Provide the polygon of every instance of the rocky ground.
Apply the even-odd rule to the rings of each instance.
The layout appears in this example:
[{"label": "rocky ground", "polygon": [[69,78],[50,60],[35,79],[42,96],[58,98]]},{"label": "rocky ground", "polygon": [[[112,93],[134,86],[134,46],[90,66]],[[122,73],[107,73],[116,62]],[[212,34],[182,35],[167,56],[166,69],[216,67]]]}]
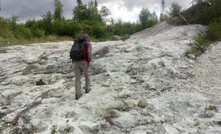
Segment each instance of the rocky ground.
[{"label": "rocky ground", "polygon": [[[220,102],[221,94],[221,42],[213,43],[204,54],[199,57],[191,59],[184,56],[184,52],[190,47],[187,44],[200,32],[206,28],[200,25],[174,26],[162,22],[153,27],[132,35],[131,38],[125,41],[117,41],[96,43],[92,42],[93,50],[93,65],[90,70],[92,83],[92,91],[86,94],[82,88],[83,95],[79,100],[75,100],[74,75],[74,70],[70,68],[69,51],[73,42],[62,42],[33,44],[4,47],[0,48],[0,134],[25,134],[29,133],[54,134],[58,133],[63,134],[143,134],[149,133],[154,134],[216,134],[221,133],[221,106]],[[82,78],[82,87],[84,84],[84,78]]]}]

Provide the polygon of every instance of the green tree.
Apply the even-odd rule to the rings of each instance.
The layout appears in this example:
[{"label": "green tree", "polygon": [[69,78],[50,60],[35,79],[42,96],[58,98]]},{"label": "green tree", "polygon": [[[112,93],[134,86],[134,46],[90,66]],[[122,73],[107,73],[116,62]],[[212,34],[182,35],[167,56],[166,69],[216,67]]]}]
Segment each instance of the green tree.
[{"label": "green tree", "polygon": [[88,6],[86,10],[86,18],[89,20],[93,20],[91,21],[98,20],[99,16],[98,11],[95,5],[95,3],[93,3],[92,1],[88,3]]},{"label": "green tree", "polygon": [[51,12],[49,10],[46,14],[46,15],[41,16],[43,20],[43,25],[45,32],[46,35],[52,34],[52,22],[54,17],[53,16]]},{"label": "green tree", "polygon": [[83,10],[86,9],[86,5],[83,4],[81,0],[77,0],[77,2],[79,9]]},{"label": "green tree", "polygon": [[54,7],[55,5],[54,16],[55,20],[61,20],[62,19],[62,15],[63,9],[62,8],[63,6],[60,0],[54,0]]},{"label": "green tree", "polygon": [[76,6],[73,10],[73,14],[72,12],[73,16],[73,20],[76,20],[74,21],[79,22],[83,20],[83,15],[82,17],[83,13],[83,12],[79,6]]},{"label": "green tree", "polygon": [[100,13],[102,20],[105,21],[103,22],[108,21],[107,16],[111,15],[111,13],[109,9],[105,6],[102,6],[100,12],[99,10],[99,15]]},{"label": "green tree", "polygon": [[86,7],[86,4],[84,8],[81,7],[83,6],[76,6],[73,10],[73,14],[72,12],[73,16],[73,19],[78,22],[80,22],[84,20],[97,20],[99,16],[98,13],[97,8],[96,8],[94,3],[92,1],[88,3],[88,7]]},{"label": "green tree", "polygon": [[161,22],[166,20],[170,18],[169,17],[166,13],[160,13],[160,20],[159,21]]},{"label": "green tree", "polygon": [[149,23],[147,23],[150,18],[151,18],[151,14],[149,10],[146,8],[142,8],[142,10],[140,12],[139,16],[139,20],[141,24],[143,29],[146,28],[147,28],[148,24]]},{"label": "green tree", "polygon": [[181,12],[182,8],[179,4],[178,6],[178,3],[174,2],[172,4],[171,2],[170,12],[169,10],[169,15],[172,17],[177,15]]},{"label": "green tree", "polygon": [[98,3],[97,0],[95,0],[95,4],[96,8],[98,7]]},{"label": "green tree", "polygon": [[161,3],[161,11],[159,21],[161,22],[168,19],[169,17],[165,12],[165,7],[166,9],[165,2],[166,1],[162,0]]},{"label": "green tree", "polygon": [[0,12],[1,10],[1,0],[0,2]]},{"label": "green tree", "polygon": [[190,16],[189,19],[189,21],[190,23],[207,25],[213,21],[217,21],[221,16],[221,4],[220,0],[211,0],[213,1],[208,1],[208,2],[210,6],[207,6],[197,11],[197,12],[194,16]]},{"label": "green tree", "polygon": [[77,0],[77,2],[78,6],[79,6],[83,5],[81,0]]},{"label": "green tree", "polygon": [[146,26],[150,27],[158,23],[158,18],[155,11],[152,12],[154,13],[152,13],[150,18],[148,22],[148,25]]},{"label": "green tree", "polygon": [[11,18],[8,19],[14,24],[18,23],[16,22],[19,21],[19,17],[20,16],[16,15],[13,14]]},{"label": "green tree", "polygon": [[94,2],[90,1],[92,2],[89,2],[87,7],[82,9],[81,7],[77,6],[73,9],[73,20],[78,21],[76,22],[80,22],[85,20],[96,21],[94,20],[99,21],[104,21],[104,22],[106,21],[106,17],[111,14],[109,9],[107,7],[103,6],[102,6],[100,11],[98,11],[96,7]]},{"label": "green tree", "polygon": [[165,5],[165,1],[163,0],[161,2],[161,12],[164,13],[166,6]]}]

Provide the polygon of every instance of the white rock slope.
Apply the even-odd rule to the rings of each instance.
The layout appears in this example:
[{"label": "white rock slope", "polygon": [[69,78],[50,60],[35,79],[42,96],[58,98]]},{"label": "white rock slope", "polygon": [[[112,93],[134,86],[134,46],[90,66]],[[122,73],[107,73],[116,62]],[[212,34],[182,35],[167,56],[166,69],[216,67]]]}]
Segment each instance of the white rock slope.
[{"label": "white rock slope", "polygon": [[[126,42],[120,41],[96,43],[92,42],[93,50],[93,67],[90,69],[92,82],[92,91],[86,95],[82,88],[83,95],[79,100],[75,100],[74,77],[74,70],[70,69],[71,65],[69,58],[69,50],[73,42],[68,41],[66,42],[44,43],[4,47],[0,48],[0,134],[32,133],[47,134],[63,133],[78,134],[145,134],[149,133],[166,134],[216,134],[221,133],[221,105],[220,101],[221,93],[221,42],[215,43],[201,56],[195,60],[189,59],[184,56],[184,52],[190,47],[187,44],[200,32],[206,28],[200,25],[180,26],[172,26],[163,22],[155,26],[133,35]],[[12,125],[16,118],[18,120],[16,124]],[[84,84],[84,78],[82,78],[82,87]],[[139,101],[144,104],[138,104]]]}]

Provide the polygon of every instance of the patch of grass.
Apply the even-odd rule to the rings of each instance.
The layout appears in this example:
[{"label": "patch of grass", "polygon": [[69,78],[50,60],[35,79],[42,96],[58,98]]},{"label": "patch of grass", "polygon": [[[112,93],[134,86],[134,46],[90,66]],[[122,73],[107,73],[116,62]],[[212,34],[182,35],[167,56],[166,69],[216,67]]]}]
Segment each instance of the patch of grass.
[{"label": "patch of grass", "polygon": [[185,55],[192,54],[194,54],[196,52],[196,48],[192,47],[194,48],[191,48],[187,50],[186,49]]},{"label": "patch of grass", "polygon": [[29,39],[25,39],[21,38],[22,39],[12,38],[1,38],[0,41],[0,47],[3,46],[15,45],[22,44],[26,44],[39,43],[50,42],[65,41],[72,41],[74,40],[70,37],[66,37],[54,36],[49,35],[51,36],[47,36],[39,38],[34,37]]},{"label": "patch of grass", "polygon": [[210,104],[209,109],[211,110],[215,110],[217,108],[215,106],[211,106]]}]

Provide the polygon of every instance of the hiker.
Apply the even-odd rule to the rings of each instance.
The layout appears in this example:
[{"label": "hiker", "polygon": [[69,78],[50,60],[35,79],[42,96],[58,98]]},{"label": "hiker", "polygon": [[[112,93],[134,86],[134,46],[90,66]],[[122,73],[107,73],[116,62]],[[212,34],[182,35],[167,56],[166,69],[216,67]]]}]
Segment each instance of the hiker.
[{"label": "hiker", "polygon": [[[88,93],[91,91],[90,84],[89,66],[90,68],[92,65],[92,61],[91,63],[92,57],[92,47],[90,41],[89,36],[88,34],[84,34],[84,35],[75,40],[75,42],[72,48],[73,50],[73,48],[76,44],[80,46],[82,50],[80,50],[84,53],[81,53],[81,54],[83,58],[73,58],[74,57],[70,54],[70,57],[72,57],[72,62],[73,60],[75,72],[75,91],[76,89],[75,99],[77,99],[77,100],[82,96],[81,89],[81,78],[82,72],[84,73],[85,81],[85,92]],[[70,53],[72,53],[72,49],[71,51]]]}]

